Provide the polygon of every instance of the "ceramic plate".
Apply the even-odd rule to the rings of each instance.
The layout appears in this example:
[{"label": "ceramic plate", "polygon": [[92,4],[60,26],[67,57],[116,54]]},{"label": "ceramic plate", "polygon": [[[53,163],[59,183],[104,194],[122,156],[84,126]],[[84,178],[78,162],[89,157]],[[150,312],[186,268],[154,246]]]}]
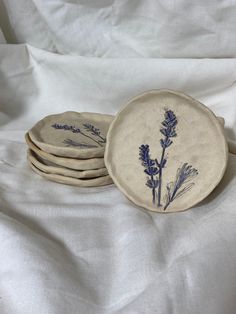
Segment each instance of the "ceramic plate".
[{"label": "ceramic plate", "polygon": [[107,169],[105,168],[90,170],[79,171],[77,170],[73,170],[66,168],[58,166],[46,160],[41,158],[34,153],[33,151],[29,150],[28,150],[27,154],[30,161],[30,162],[40,170],[47,173],[54,174],[64,175],[64,176],[76,178],[95,178],[103,176],[108,175]]},{"label": "ceramic plate", "polygon": [[186,210],[204,199],[216,186],[220,181],[226,169],[228,152],[227,144],[223,132],[223,126],[212,112],[207,107],[188,96],[181,93],[168,90],[153,90],[144,93],[130,100],[124,109],[120,111],[111,125],[107,137],[107,143],[105,155],[105,161],[108,171],[114,182],[125,195],[136,204],[149,210],[166,213]]},{"label": "ceramic plate", "polygon": [[62,175],[45,173],[33,165],[29,159],[28,160],[29,165],[32,169],[32,170],[41,176],[49,180],[60,183],[64,184],[77,186],[80,187],[95,187],[107,185],[114,183],[109,175],[97,178],[87,179],[80,179],[68,177]]},{"label": "ceramic plate", "polygon": [[68,112],[48,116],[38,122],[29,132],[30,138],[38,147],[44,151],[58,156],[84,159],[98,157],[103,157],[106,143],[106,135],[110,124],[114,117],[109,115],[94,113],[81,113],[68,111]]},{"label": "ceramic plate", "polygon": [[40,157],[48,161],[58,165],[64,167],[71,169],[80,170],[87,170],[104,168],[105,167],[104,160],[103,158],[93,158],[85,160],[83,159],[75,159],[71,158],[59,157],[53,155],[45,152],[39,149],[31,140],[28,133],[26,133],[25,138],[27,144],[29,148],[33,151]]}]

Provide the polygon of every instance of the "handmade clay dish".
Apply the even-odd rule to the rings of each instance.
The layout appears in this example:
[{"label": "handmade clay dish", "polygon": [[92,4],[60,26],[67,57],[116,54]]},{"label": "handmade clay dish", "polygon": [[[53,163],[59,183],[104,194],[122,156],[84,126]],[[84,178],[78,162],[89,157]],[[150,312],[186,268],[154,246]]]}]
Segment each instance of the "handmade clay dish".
[{"label": "handmade clay dish", "polygon": [[69,169],[64,167],[61,167],[49,162],[48,161],[37,156],[33,151],[29,150],[28,150],[27,154],[29,159],[32,164],[40,170],[46,173],[63,175],[68,177],[79,178],[94,178],[103,176],[108,175],[107,169],[105,168],[96,169],[92,170],[81,170],[83,171]]},{"label": "handmade clay dish", "polygon": [[105,167],[104,160],[103,158],[94,158],[83,160],[85,159],[77,159],[61,157],[55,156],[51,154],[45,152],[38,148],[31,140],[28,133],[26,133],[25,138],[26,142],[28,146],[32,151],[36,153],[37,156],[55,164],[64,167],[71,169],[78,170],[87,170],[104,168]]},{"label": "handmade clay dish", "polygon": [[81,187],[95,187],[107,185],[114,183],[109,175],[97,178],[86,179],[82,179],[67,177],[62,175],[45,173],[32,164],[30,160],[28,158],[28,163],[32,170],[41,176],[49,180],[60,183],[70,185]]},{"label": "handmade clay dish", "polygon": [[110,115],[95,113],[81,113],[69,111],[68,112],[48,116],[39,121],[29,132],[31,140],[42,150],[48,153],[58,156],[76,158],[85,159],[104,156],[104,151],[106,143],[106,135],[110,124],[114,117]]},{"label": "handmade clay dish", "polygon": [[210,194],[220,181],[226,169],[228,154],[228,148],[224,135],[223,124],[216,117],[211,110],[196,100],[182,93],[169,90],[151,90],[131,99],[117,115],[110,127],[107,137],[107,144],[105,154],[105,163],[109,173],[117,187],[133,202],[137,205],[150,210],[163,213],[183,211],[197,204]]}]

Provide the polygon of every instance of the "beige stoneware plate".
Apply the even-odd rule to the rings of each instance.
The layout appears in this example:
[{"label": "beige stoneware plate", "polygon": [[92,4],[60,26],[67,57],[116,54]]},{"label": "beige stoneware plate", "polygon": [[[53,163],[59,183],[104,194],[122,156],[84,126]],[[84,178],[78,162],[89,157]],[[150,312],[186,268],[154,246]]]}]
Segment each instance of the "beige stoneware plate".
[{"label": "beige stoneware plate", "polygon": [[98,157],[103,157],[106,143],[106,135],[110,124],[114,117],[110,115],[95,113],[81,113],[69,111],[61,114],[49,115],[38,122],[29,132],[30,138],[38,147],[44,151],[58,156],[84,159]]},{"label": "beige stoneware plate", "polygon": [[45,173],[33,165],[29,159],[28,158],[28,163],[32,170],[41,176],[49,180],[59,183],[76,186],[81,187],[97,187],[112,184],[113,182],[110,176],[108,175],[102,177],[96,178],[84,179],[80,179],[68,177],[62,175]]},{"label": "beige stoneware plate", "polygon": [[107,144],[105,154],[105,163],[109,173],[117,187],[132,201],[139,206],[153,211],[165,213],[183,211],[193,206],[208,196],[220,181],[226,169],[228,154],[228,149],[223,130],[223,120],[219,121],[210,109],[192,98],[182,93],[169,90],[151,90],[131,99],[124,108],[117,115],[110,127],[107,137]]},{"label": "beige stoneware plate", "polygon": [[69,169],[64,167],[61,167],[47,161],[47,160],[43,159],[36,155],[33,151],[29,150],[28,150],[27,154],[28,158],[32,164],[40,170],[47,173],[54,174],[64,175],[64,176],[76,178],[95,178],[103,176],[108,175],[107,169],[105,168],[90,170],[81,170],[83,171]]},{"label": "beige stoneware plate", "polygon": [[77,170],[87,170],[104,168],[105,166],[104,159],[102,158],[81,159],[68,158],[55,156],[46,152],[45,152],[37,147],[31,140],[28,133],[26,133],[25,138],[27,144],[29,148],[33,151],[40,157],[48,161],[63,167],[68,167],[66,168]]}]

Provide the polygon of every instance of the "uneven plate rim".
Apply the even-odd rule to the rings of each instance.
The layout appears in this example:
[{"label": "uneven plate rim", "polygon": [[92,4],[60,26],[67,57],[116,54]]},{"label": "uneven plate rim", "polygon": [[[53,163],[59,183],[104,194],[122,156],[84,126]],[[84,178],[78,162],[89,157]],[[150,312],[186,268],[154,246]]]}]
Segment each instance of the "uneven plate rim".
[{"label": "uneven plate rim", "polygon": [[[27,132],[25,135],[25,140],[28,147],[41,157],[53,162],[56,164],[69,168],[69,169],[80,170],[91,170],[100,168],[105,166],[104,159],[104,158],[99,157],[95,158],[83,159],[77,159],[73,158],[56,156],[52,154],[46,152],[42,150],[34,144],[31,140],[29,133]],[[95,163],[98,162],[98,165],[94,167],[94,166],[89,165],[95,162]],[[76,164],[76,166],[72,165],[68,166],[68,162]]]},{"label": "uneven plate rim", "polygon": [[[42,177],[45,178],[50,181],[57,183],[74,186],[81,188],[98,187],[104,186],[108,185],[113,184],[113,181],[109,175],[107,175],[103,177],[88,179],[78,179],[64,176],[60,175],[53,174],[54,177],[58,178],[58,180],[62,179],[62,181],[60,182],[56,181],[51,178],[50,179],[50,174],[47,173],[42,171],[32,164],[30,160],[27,158],[28,163],[30,168],[37,174]],[[103,185],[98,182],[102,180],[101,178],[106,179],[106,180]],[[65,178],[69,178],[70,180],[71,182],[67,182],[64,181]],[[81,185],[78,183],[87,182],[88,184]],[[75,183],[70,183],[73,182]]]},{"label": "uneven plate rim", "polygon": [[[105,167],[103,168],[98,169],[78,170],[71,169],[64,167],[64,168],[59,166],[55,164],[55,166],[51,166],[44,164],[40,161],[37,158],[37,154],[30,149],[28,149],[27,152],[27,156],[32,164],[40,170],[46,173],[51,174],[56,174],[64,176],[69,177],[80,179],[88,179],[102,177],[108,175],[107,169]],[[62,173],[63,170],[68,173]]]}]

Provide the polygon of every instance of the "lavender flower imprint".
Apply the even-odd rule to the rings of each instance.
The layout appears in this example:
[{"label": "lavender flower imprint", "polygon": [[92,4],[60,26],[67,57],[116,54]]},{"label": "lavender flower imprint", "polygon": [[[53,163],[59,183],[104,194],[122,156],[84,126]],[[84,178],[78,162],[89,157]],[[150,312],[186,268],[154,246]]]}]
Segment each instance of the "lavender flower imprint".
[{"label": "lavender flower imprint", "polygon": [[84,123],[86,124],[83,124],[84,128],[89,132],[91,132],[91,134],[96,136],[100,138],[101,140],[98,142],[102,143],[106,143],[106,138],[102,137],[101,134],[100,130],[97,128],[96,128],[92,125],[88,123]]},{"label": "lavender flower imprint", "polygon": [[[152,196],[153,204],[156,204],[156,194],[157,196],[157,205],[158,207],[162,206],[161,203],[162,183],[163,169],[166,165],[167,161],[165,154],[168,147],[174,142],[170,139],[177,136],[176,127],[178,122],[176,117],[173,111],[166,109],[164,116],[165,118],[162,124],[160,131],[164,136],[164,138],[160,139],[160,142],[162,149],[161,157],[159,163],[157,158],[155,159],[151,159],[150,154],[150,150],[149,145],[142,144],[139,148],[139,155],[143,165],[145,169],[144,172],[149,176],[146,183],[147,186],[152,189]],[[170,203],[188,191],[193,187],[194,183],[184,185],[192,179],[198,174],[197,170],[187,163],[185,163],[182,167],[178,169],[176,178],[176,182],[167,184],[167,190],[166,203],[164,207],[164,211],[168,207]],[[156,188],[159,190],[156,193]]]},{"label": "lavender flower imprint", "polygon": [[155,191],[158,185],[158,181],[154,176],[158,174],[159,170],[158,169],[155,165],[155,161],[154,160],[150,158],[149,147],[149,145],[141,145],[139,148],[140,152],[139,153],[140,158],[139,158],[142,162],[142,164],[145,168],[144,172],[147,174],[148,178],[146,184],[148,187],[152,189],[153,204],[155,204],[156,196],[156,191]]},{"label": "lavender flower imprint", "polygon": [[159,140],[162,147],[162,153],[161,158],[159,164],[157,159],[156,158],[156,163],[159,168],[159,178],[158,197],[158,206],[161,206],[161,198],[162,178],[162,170],[165,166],[167,160],[165,157],[165,151],[173,142],[169,139],[177,136],[175,129],[178,121],[174,113],[170,110],[166,110],[165,113],[165,119],[162,123],[162,127],[159,131],[165,136],[164,139]]},{"label": "lavender flower imprint", "polygon": [[[104,146],[101,144],[106,142],[105,138],[101,137],[100,134],[100,130],[96,128],[90,124],[87,124],[93,129],[91,133],[91,134],[100,137],[98,138],[102,138],[103,141],[99,140],[97,140],[87,134],[86,134],[79,128],[74,127],[76,126],[70,125],[64,124],[64,125],[56,123],[52,125],[53,128],[58,129],[69,131],[70,131],[73,133],[79,133],[84,136],[90,139],[100,146]],[[85,124],[84,123],[84,128],[87,130],[89,128],[85,127]],[[75,145],[78,146],[80,145]]]}]

